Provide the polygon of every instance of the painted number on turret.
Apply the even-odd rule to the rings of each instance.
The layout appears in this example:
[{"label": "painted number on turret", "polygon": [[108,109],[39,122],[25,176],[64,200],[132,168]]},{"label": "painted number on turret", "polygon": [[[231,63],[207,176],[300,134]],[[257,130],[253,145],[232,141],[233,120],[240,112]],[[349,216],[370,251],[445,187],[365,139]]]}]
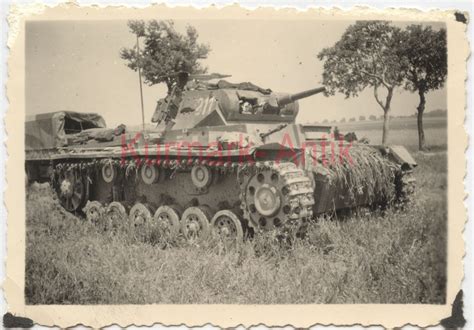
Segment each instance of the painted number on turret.
[{"label": "painted number on turret", "polygon": [[199,116],[204,116],[210,113],[214,108],[216,102],[216,98],[200,98],[198,101],[198,105],[193,113],[194,115]]}]

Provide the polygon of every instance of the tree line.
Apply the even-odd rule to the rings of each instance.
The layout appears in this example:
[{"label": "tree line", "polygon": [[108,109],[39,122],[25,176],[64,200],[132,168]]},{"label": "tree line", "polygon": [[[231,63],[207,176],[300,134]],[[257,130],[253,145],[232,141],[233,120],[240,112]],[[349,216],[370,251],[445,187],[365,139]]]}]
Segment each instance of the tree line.
[{"label": "tree line", "polygon": [[368,88],[372,89],[375,100],[383,112],[384,119],[383,124],[382,143],[386,144],[388,139],[391,104],[395,89],[400,88],[419,94],[418,113],[417,117],[419,141],[419,150],[425,149],[425,137],[423,127],[423,117],[426,101],[426,93],[443,87],[447,74],[447,56],[446,29],[433,30],[431,26],[425,25],[410,25],[403,29],[397,27],[386,21],[360,21],[348,27],[338,42],[333,46],[322,50],[316,57],[324,62],[323,83],[328,89],[326,94],[343,93],[347,98],[357,96],[360,92]]},{"label": "tree line", "polygon": [[[380,116],[373,115],[365,116],[361,114],[356,121],[356,117],[352,117],[347,120],[345,116],[339,119],[330,119],[324,118],[320,123],[324,124],[335,123],[345,123],[346,121],[351,122],[360,121],[358,122],[365,121],[383,121],[385,115],[378,115]],[[442,109],[436,109],[431,111],[424,114],[424,117],[447,117],[447,111]],[[389,115],[390,119],[395,118],[416,118],[418,114],[416,112],[409,115]],[[317,121],[314,123],[318,123]]]},{"label": "tree line", "polygon": [[[359,21],[348,27],[339,40],[331,47],[326,48],[317,53],[317,58],[323,62],[323,71],[322,80],[327,89],[326,95],[341,93],[348,97],[357,97],[363,90],[371,89],[376,102],[383,112],[382,144],[388,143],[391,106],[394,93],[399,88],[418,94],[417,118],[419,142],[419,149],[424,151],[426,143],[423,127],[423,114],[425,110],[427,93],[443,87],[447,74],[447,43],[446,30],[443,28],[436,30],[429,25],[415,24],[400,28],[387,21]],[[136,71],[142,69],[145,84],[150,85],[165,83],[170,91],[176,79],[176,72],[186,71],[193,74],[206,72],[207,68],[201,65],[200,60],[206,59],[211,49],[208,44],[198,43],[198,31],[193,27],[188,25],[184,34],[177,32],[172,21],[162,21],[152,20],[147,22],[141,21],[129,21],[128,26],[137,39],[137,46],[130,48],[123,48],[120,53],[121,58],[127,61],[127,66]],[[143,39],[143,49],[138,48],[138,39]]]}]

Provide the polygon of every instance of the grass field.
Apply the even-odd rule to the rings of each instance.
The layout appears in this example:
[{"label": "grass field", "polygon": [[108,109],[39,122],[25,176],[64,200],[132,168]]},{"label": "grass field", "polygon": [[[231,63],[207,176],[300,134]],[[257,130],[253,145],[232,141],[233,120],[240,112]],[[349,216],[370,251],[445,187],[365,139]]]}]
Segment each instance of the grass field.
[{"label": "grass field", "polygon": [[[418,135],[416,118],[392,118],[390,121],[390,129],[389,133],[388,144],[403,145],[410,149],[410,151],[416,151],[418,146]],[[447,124],[446,117],[426,117],[424,120],[424,129],[427,146],[439,150],[446,149],[447,145]],[[381,130],[383,123],[379,121],[373,121],[351,122],[331,124],[338,127],[342,133],[352,132],[356,132],[358,138],[367,137],[372,144],[380,144],[382,139],[382,132]]]},{"label": "grass field", "polygon": [[[226,250],[218,242],[196,245],[183,242],[171,248],[150,245],[124,231],[113,234],[104,233],[95,226],[64,212],[54,199],[48,187],[32,186],[27,193],[26,274],[25,296],[27,304],[103,304],[192,303],[268,304],[309,303],[419,303],[440,304],[445,302],[446,278],[446,238],[447,222],[446,193],[447,189],[446,140],[446,125],[427,128],[427,141],[436,152],[425,153],[413,152],[419,165],[415,173],[418,188],[414,200],[403,210],[392,209],[384,213],[369,214],[362,211],[344,220],[320,219],[311,229],[306,239],[299,241],[291,247],[281,247],[269,234],[247,242],[239,249]],[[396,129],[395,124],[391,135],[393,143],[408,145],[411,150],[416,150],[416,129]],[[381,133],[371,126],[363,132]]]}]

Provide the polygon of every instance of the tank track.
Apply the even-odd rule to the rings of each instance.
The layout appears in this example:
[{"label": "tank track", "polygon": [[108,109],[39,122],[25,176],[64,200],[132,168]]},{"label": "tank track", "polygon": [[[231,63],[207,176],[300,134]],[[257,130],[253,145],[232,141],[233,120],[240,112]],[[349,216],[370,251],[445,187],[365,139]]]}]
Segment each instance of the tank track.
[{"label": "tank track", "polygon": [[[248,219],[250,226],[256,230],[275,230],[285,233],[300,233],[305,230],[308,222],[311,218],[313,214],[312,208],[314,203],[314,182],[304,171],[291,162],[262,162],[253,167],[240,169],[239,174],[239,180],[241,191],[240,195],[241,207],[245,219]],[[273,185],[273,187],[278,189],[281,196],[280,207],[274,214],[266,216],[258,213],[255,206],[251,201],[256,198],[252,195],[252,186],[259,183],[258,177],[262,173],[265,179],[271,178],[260,183],[262,187],[269,180]]]},{"label": "tank track", "polygon": [[401,205],[405,204],[409,202],[411,197],[415,194],[416,188],[416,180],[414,176],[413,171],[401,171],[397,176],[395,180],[396,198],[397,203],[401,204]]},{"label": "tank track", "polygon": [[[241,203],[239,212],[232,211],[238,216],[242,228],[251,227],[254,232],[272,230],[283,233],[299,233],[305,230],[306,226],[312,215],[314,184],[312,177],[293,163],[289,162],[274,162],[270,161],[258,162],[247,162],[202,160],[187,158],[182,160],[172,159],[153,162],[159,169],[168,171],[170,181],[176,171],[190,172],[194,166],[205,166],[217,172],[221,175],[234,175],[237,181],[236,186],[240,188],[240,201],[234,201]],[[64,171],[72,171],[75,177],[81,176],[90,183],[94,173],[100,175],[102,167],[110,164],[125,176],[139,175],[140,167],[145,164],[145,159],[127,159],[123,161],[111,158],[103,158],[74,162],[68,161],[55,163],[52,181],[59,187],[59,178],[64,177]],[[255,197],[250,195],[249,187],[254,188],[254,193],[261,194],[263,200],[273,197],[276,201],[275,210],[263,215],[258,212],[254,201]],[[215,208],[212,213],[207,213],[209,221],[217,212]],[[208,189],[212,194],[212,184]],[[263,182],[258,181],[263,177]],[[185,204],[180,206],[185,209]],[[273,192],[273,196],[267,196]],[[138,200],[131,203],[136,204]],[[106,212],[99,210],[95,212]],[[153,216],[153,212],[149,213]]]},{"label": "tank track", "polygon": [[[234,197],[227,199],[231,201],[225,207],[215,206],[205,212],[209,221],[221,209],[232,212],[231,218],[238,218],[239,224],[244,231],[249,229],[254,232],[263,231],[272,231],[287,233],[304,233],[309,221],[313,216],[315,186],[313,174],[298,167],[293,162],[251,161],[244,163],[237,161],[200,160],[196,158],[153,160],[154,164],[161,170],[167,171],[169,180],[173,180],[174,175],[178,172],[190,173],[195,166],[205,166],[221,176],[227,176],[236,188]],[[66,177],[65,172],[73,173],[73,187],[78,187],[78,191],[85,191],[84,199],[79,198],[72,201],[70,208],[65,207],[68,211],[73,212],[72,206],[82,203],[86,204],[89,198],[87,182],[91,183],[94,175],[100,175],[101,171],[105,165],[110,164],[125,176],[138,178],[141,166],[146,163],[144,158],[137,159],[131,158],[122,161],[116,158],[101,158],[97,159],[66,160],[55,163],[52,180],[57,192],[61,188],[60,179]],[[395,177],[395,203],[403,205],[410,201],[415,191],[415,179],[412,171],[404,171],[400,169]],[[261,200],[276,204],[275,210],[262,210],[267,212],[261,212],[264,205],[257,206],[255,194],[259,194],[260,190]],[[114,198],[113,202],[125,204],[128,213],[133,205],[141,202],[137,199],[120,200]],[[185,203],[178,204],[178,208],[184,210],[190,206]],[[208,188],[210,195],[215,194],[212,184]],[[108,206],[110,202],[102,202],[104,206]],[[164,204],[154,206],[155,210]],[[153,216],[153,208],[149,213]]]}]

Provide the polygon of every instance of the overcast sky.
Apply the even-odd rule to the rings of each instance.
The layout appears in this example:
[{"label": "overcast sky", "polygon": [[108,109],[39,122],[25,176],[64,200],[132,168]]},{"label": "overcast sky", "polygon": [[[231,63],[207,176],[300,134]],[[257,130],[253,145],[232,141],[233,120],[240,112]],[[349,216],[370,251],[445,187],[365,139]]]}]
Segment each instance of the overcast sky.
[{"label": "overcast sky", "polygon": [[[134,46],[134,36],[129,32],[126,21],[113,20],[109,21],[43,22],[28,22],[26,32],[26,111],[27,115],[60,110],[70,110],[82,112],[97,112],[104,116],[109,127],[122,123],[132,125],[139,124],[141,120],[138,78],[137,73],[129,69],[119,55],[120,48]],[[186,24],[194,25],[199,33],[199,40],[210,45],[211,53],[203,63],[209,67],[209,71],[233,75],[226,80],[234,82],[250,81],[265,88],[283,92],[296,92],[322,85],[322,64],[316,57],[319,50],[334,45],[352,21],[281,21],[259,20],[251,21],[201,20],[196,21],[175,21],[176,30],[184,32]],[[374,99],[372,89],[364,92],[357,98],[346,99],[342,94],[330,97],[319,95],[300,101],[299,122],[305,122],[373,115],[381,115],[382,111]],[[395,94],[392,103],[392,115],[407,115],[415,112],[418,100],[417,95],[399,89]],[[146,123],[150,121],[157,100],[166,94],[166,88],[163,84],[144,88],[144,94]],[[446,109],[446,89],[428,93],[426,110]]]}]

